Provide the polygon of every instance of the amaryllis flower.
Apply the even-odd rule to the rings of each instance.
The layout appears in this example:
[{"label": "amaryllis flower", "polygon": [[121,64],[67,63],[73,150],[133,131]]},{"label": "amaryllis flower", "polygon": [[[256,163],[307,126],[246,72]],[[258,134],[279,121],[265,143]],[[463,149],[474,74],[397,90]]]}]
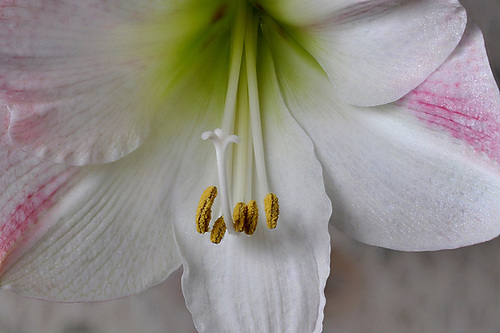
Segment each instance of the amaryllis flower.
[{"label": "amaryllis flower", "polygon": [[329,221],[363,242],[403,250],[427,250],[453,248],[490,239],[500,233],[500,96],[489,68],[480,32],[456,0],[229,1],[225,0],[0,0],[0,103],[2,122],[0,141],[0,285],[30,297],[68,302],[106,300],[136,293],[164,280],[183,264],[183,291],[198,331],[300,332],[321,331],[325,299],[323,291],[329,272]]}]

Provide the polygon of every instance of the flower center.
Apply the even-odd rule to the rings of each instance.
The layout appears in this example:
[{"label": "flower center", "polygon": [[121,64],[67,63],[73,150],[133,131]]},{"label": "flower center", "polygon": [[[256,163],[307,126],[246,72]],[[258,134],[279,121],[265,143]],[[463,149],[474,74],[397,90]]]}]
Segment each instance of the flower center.
[{"label": "flower center", "polygon": [[[263,193],[268,193],[263,200],[268,228],[272,229],[276,228],[279,212],[278,200],[275,194],[270,193],[266,170],[264,148],[260,114],[260,107],[257,77],[257,52],[258,32],[260,21],[260,14],[255,9],[244,2],[238,2],[232,27],[228,85],[221,129],[217,129],[212,132],[204,132],[201,138],[205,140],[210,139],[215,145],[221,200],[221,212],[220,216],[213,225],[211,233],[211,242],[219,243],[227,230],[229,234],[237,235],[244,231],[247,235],[252,235],[256,228],[258,220],[258,210],[254,192],[254,171],[256,188]],[[213,186],[208,188],[201,197],[196,216],[197,232],[204,233],[208,231],[212,212],[212,208],[217,192],[217,188]],[[240,143],[235,151],[228,151],[229,143]],[[237,133],[238,135],[226,135],[226,133]],[[235,208],[231,216],[231,207]]]}]

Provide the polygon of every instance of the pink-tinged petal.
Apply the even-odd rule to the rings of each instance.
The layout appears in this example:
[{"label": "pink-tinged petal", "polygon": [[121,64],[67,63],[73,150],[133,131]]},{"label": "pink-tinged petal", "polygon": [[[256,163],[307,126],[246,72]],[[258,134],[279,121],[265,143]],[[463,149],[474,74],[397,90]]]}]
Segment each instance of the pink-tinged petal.
[{"label": "pink-tinged petal", "polygon": [[[175,225],[175,234],[184,263],[183,288],[188,308],[192,313],[196,328],[201,332],[228,332],[237,331],[260,332],[321,332],[325,300],[323,291],[329,271],[329,237],[327,228],[331,209],[322,181],[322,170],[315,157],[312,143],[288,112],[281,96],[270,54],[265,53],[259,73],[262,108],[270,111],[262,113],[265,156],[271,191],[278,196],[280,208],[280,217],[276,229],[270,230],[265,225],[263,204],[264,190],[259,187],[259,178],[254,181],[254,192],[261,218],[255,234],[251,236],[241,235],[237,237],[227,234],[218,245],[211,244],[207,234],[200,235],[194,231],[194,209],[186,206],[186,202],[197,202],[201,193],[207,186],[216,184],[214,170],[203,172],[198,183],[198,191],[177,199],[182,216]],[[203,142],[207,150],[213,149],[210,144]],[[216,163],[212,151],[211,163]],[[199,164],[204,162],[200,159],[193,162]],[[195,155],[189,151],[187,155]]]},{"label": "pink-tinged petal", "polygon": [[[158,24],[158,18],[171,19],[169,15],[172,6],[153,1],[55,0],[0,1],[0,104],[6,104],[11,114],[9,135],[20,148],[42,158],[74,165],[97,164],[114,161],[135,150],[148,135],[152,116],[161,103],[161,96],[169,83],[168,68],[157,67],[161,53],[153,51],[160,45],[171,45],[170,32],[163,35],[153,28]],[[157,75],[166,76],[163,86],[158,87]]]},{"label": "pink-tinged petal", "polygon": [[[294,60],[290,51],[286,61],[275,62],[281,66],[278,71],[289,109],[311,138],[318,158],[323,166],[326,188],[333,205],[332,223],[363,242],[403,250],[432,250],[458,247],[488,240],[500,234],[500,167],[494,157],[497,153],[490,150],[494,145],[487,143],[481,144],[479,149],[466,140],[458,139],[448,129],[421,119],[402,102],[371,108],[349,106],[328,95],[329,88],[326,80],[312,71],[300,70],[308,65],[301,59]],[[470,30],[457,50],[444,66],[463,63],[462,74],[450,76],[449,86],[453,86],[459,76],[462,86],[453,92],[452,99],[475,95],[477,99],[454,105],[453,114],[498,114],[500,110],[500,96],[485,59],[480,32],[471,26]],[[444,84],[440,68],[427,82],[435,82],[434,75]],[[475,47],[479,59],[475,63],[469,54]],[[430,84],[436,92],[446,92],[448,88]],[[497,136],[496,129],[490,127],[490,136]],[[299,83],[299,87],[290,83]]]},{"label": "pink-tinged petal", "polygon": [[466,14],[464,8],[455,0],[398,0],[355,1],[287,1],[277,2],[285,6],[289,2],[293,3],[297,17],[310,10],[315,12],[316,19],[305,22],[287,22],[284,27],[318,62],[327,73],[338,98],[350,104],[368,106],[385,104],[397,100],[421,83],[444,62],[459,42],[466,25]]},{"label": "pink-tinged petal", "polygon": [[[44,184],[35,183],[41,168],[35,168],[22,177],[14,177],[4,187],[15,189],[29,186],[39,190],[37,198],[28,191],[15,201],[7,198],[3,204],[7,219],[2,226],[2,240],[9,254],[1,264],[0,285],[23,295],[36,298],[68,302],[108,300],[140,292],[163,280],[180,265],[171,225],[173,219],[172,206],[168,204],[174,194],[170,185],[177,175],[178,169],[174,158],[170,159],[170,150],[157,154],[154,148],[163,144],[165,138],[152,135],[145,143],[143,147],[117,162],[99,166],[80,167],[70,179],[52,177]],[[52,165],[48,170],[60,167],[45,161],[41,165]],[[20,164],[27,165],[25,159]],[[27,155],[17,150],[18,154]]]},{"label": "pink-tinged petal", "polygon": [[139,292],[163,280],[180,265],[170,223],[169,206],[164,202],[169,195],[168,181],[164,179],[171,168],[162,159],[165,155],[156,156],[151,146],[157,147],[159,142],[149,141],[145,148],[127,157],[121,162],[99,167],[70,167],[35,158],[12,145],[6,133],[8,114],[5,109],[0,148],[0,184],[2,191],[0,198],[0,286],[30,297],[63,301],[105,300],[124,296]]},{"label": "pink-tinged petal", "polygon": [[12,145],[6,133],[6,127],[8,123],[7,110],[3,108],[2,127],[0,131],[0,142],[2,146],[0,153],[0,187],[2,191],[0,198],[0,274],[6,270],[13,263],[42,236],[44,231],[50,224],[43,219],[44,214],[51,209],[68,189],[72,178],[76,172],[75,168],[56,165],[30,156],[16,148]]},{"label": "pink-tinged petal", "polygon": [[460,46],[452,55],[445,64],[422,84],[396,103],[404,107],[431,129],[447,133],[452,137],[460,140],[469,145],[477,152],[500,164],[500,100],[498,96],[498,89],[490,69],[482,35],[476,25],[471,25]]}]

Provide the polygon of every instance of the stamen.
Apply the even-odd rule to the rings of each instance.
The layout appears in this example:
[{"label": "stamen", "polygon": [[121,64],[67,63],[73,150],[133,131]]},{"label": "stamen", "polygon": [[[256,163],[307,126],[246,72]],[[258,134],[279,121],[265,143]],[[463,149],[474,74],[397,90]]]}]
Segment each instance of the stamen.
[{"label": "stamen", "polygon": [[266,215],[267,225],[269,229],[272,229],[276,228],[279,214],[279,208],[278,199],[276,195],[272,193],[268,193],[270,194],[267,194],[264,200],[265,210]]},{"label": "stamen", "polygon": [[258,220],[258,209],[256,201],[252,200],[248,203],[247,208],[247,217],[245,225],[245,230],[244,230],[247,235],[252,235],[255,231],[257,226]]},{"label": "stamen", "polygon": [[226,131],[233,132],[233,126],[236,113],[236,104],[238,92],[238,84],[240,77],[242,59],[244,44],[246,24],[246,17],[247,5],[242,3],[238,3],[235,15],[234,23],[231,30],[230,55],[230,67],[228,81],[228,88],[226,96],[222,128]]},{"label": "stamen", "polygon": [[242,232],[244,229],[245,224],[247,217],[247,206],[244,202],[240,202],[236,204],[233,215],[233,219],[234,227],[237,232]]},{"label": "stamen", "polygon": [[250,13],[247,13],[247,26],[245,40],[245,50],[246,72],[248,91],[248,95],[250,119],[252,134],[253,146],[257,179],[260,188],[269,193],[267,186],[267,176],[264,157],[265,156],[261,123],[258,80],[257,75],[257,34],[259,22],[259,16],[254,16]]},{"label": "stamen", "polygon": [[213,204],[215,199],[217,195],[217,189],[214,185],[206,189],[201,196],[197,210],[196,217],[196,228],[199,233],[202,234],[208,231],[209,224],[211,219],[212,209]]},{"label": "stamen", "polygon": [[226,231],[226,227],[223,216],[220,216],[215,222],[211,232],[210,238],[211,242],[215,244],[219,244],[224,236]]}]

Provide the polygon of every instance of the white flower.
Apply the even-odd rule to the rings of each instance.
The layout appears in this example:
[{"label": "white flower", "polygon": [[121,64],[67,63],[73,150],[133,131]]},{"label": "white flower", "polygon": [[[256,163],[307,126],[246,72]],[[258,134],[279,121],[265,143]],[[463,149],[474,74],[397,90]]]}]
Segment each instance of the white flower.
[{"label": "white flower", "polygon": [[[0,2],[0,103],[2,122],[0,137],[0,285],[31,297],[63,301],[105,300],[136,293],[163,280],[182,263],[184,296],[199,331],[300,332],[321,331],[325,299],[323,291],[329,272],[329,221],[364,242],[404,250],[426,250],[451,248],[484,241],[498,235],[500,210],[500,95],[490,72],[481,34],[456,0],[229,1],[221,0],[5,0]],[[195,218],[200,195],[211,185],[219,188],[210,219],[198,217],[198,230],[206,228],[201,223],[223,216],[228,232],[217,245],[196,231]],[[255,201],[259,211],[259,224],[251,237],[234,230],[231,214],[237,202]],[[277,215],[277,201],[264,205],[266,194],[274,192],[279,202],[279,218],[275,230],[266,228],[266,215]],[[211,144],[200,137],[216,142],[217,157]],[[201,203],[210,206],[212,198]]]}]

